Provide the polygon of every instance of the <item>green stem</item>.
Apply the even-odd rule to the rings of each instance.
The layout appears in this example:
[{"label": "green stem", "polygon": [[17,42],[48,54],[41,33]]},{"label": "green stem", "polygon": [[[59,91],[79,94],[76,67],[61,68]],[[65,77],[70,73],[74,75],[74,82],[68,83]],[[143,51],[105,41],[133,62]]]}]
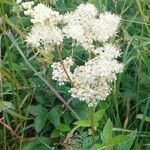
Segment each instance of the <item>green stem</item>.
[{"label": "green stem", "polygon": [[95,143],[95,134],[93,133],[95,133],[94,120],[95,107],[90,107],[89,110],[89,118],[91,125],[92,136],[93,144]]},{"label": "green stem", "polygon": [[61,55],[61,51],[59,46],[57,46],[57,49],[56,47],[60,61],[61,64],[66,75],[72,86],[74,85],[74,84],[71,79],[66,69],[65,64],[64,65],[63,59]]},{"label": "green stem", "polygon": [[119,105],[118,107],[119,102],[118,104],[117,92],[117,88],[116,90],[117,86],[115,81],[114,85],[113,98],[115,106],[116,112],[116,116],[115,120],[117,125],[120,127],[122,127],[120,118],[119,113],[119,108],[118,110]]}]

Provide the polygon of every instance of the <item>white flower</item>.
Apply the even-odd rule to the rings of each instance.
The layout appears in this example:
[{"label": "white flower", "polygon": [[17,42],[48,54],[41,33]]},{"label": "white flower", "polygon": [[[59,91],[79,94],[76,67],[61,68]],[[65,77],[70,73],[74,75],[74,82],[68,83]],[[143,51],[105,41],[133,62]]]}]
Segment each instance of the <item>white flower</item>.
[{"label": "white flower", "polygon": [[95,39],[94,40],[98,41],[103,42],[107,41],[110,37],[115,36],[116,33],[121,20],[121,17],[118,16],[109,12],[103,12],[105,13],[101,13],[99,16],[99,19],[96,19],[94,23],[93,21],[93,30],[95,37]]},{"label": "white flower", "polygon": [[72,97],[74,98],[78,98],[79,100],[84,101],[88,104],[89,107],[91,107],[95,106],[98,102],[98,101],[103,100],[105,100],[109,94],[110,94],[111,90],[110,86],[105,82],[103,81],[105,80],[103,80],[99,82],[98,81],[99,85],[98,87],[90,87],[87,83],[86,87],[85,85],[81,85],[76,87],[71,88],[69,92],[70,92]]},{"label": "white flower", "polygon": [[[54,62],[51,66],[53,69],[52,75],[52,79],[57,80],[59,83],[59,85],[63,85],[64,83],[69,81],[69,80],[65,72],[64,71],[62,64],[59,62]],[[69,75],[70,78],[72,78],[72,74],[70,70],[70,68],[74,63],[73,59],[69,57],[68,57],[64,60],[63,61],[64,65],[68,75]]]},{"label": "white flower", "polygon": [[98,12],[95,6],[91,4],[87,3],[88,4],[83,4],[79,5],[75,11],[68,13],[67,12],[64,16],[64,23],[66,24],[63,30],[65,36],[69,38],[70,36],[73,40],[77,41],[77,44],[80,44],[84,49],[88,51],[92,51],[94,47],[93,41],[99,42],[103,42],[107,41],[110,37],[115,36],[116,33],[121,19],[119,16],[112,14],[109,12],[98,14]]},{"label": "white flower", "polygon": [[32,1],[30,2],[24,2],[21,4],[24,9],[31,9],[34,4],[34,2]]},{"label": "white flower", "polygon": [[[70,74],[73,85],[69,91],[70,92],[72,97],[77,98],[82,101],[87,101],[85,102],[89,105],[87,106],[93,106],[97,104],[100,100],[106,100],[107,96],[111,93],[111,89],[110,84],[116,80],[116,76],[117,74],[122,72],[123,70],[123,65],[116,60],[116,58],[122,53],[115,52],[120,50],[114,48],[116,48],[117,47],[111,45],[107,45],[98,49],[102,51],[95,58],[91,59],[84,64],[86,65],[78,66],[76,67],[73,73],[68,73]],[[61,84],[67,81],[69,82],[69,80],[68,80],[63,72],[64,72],[63,68],[60,65],[60,63],[57,63],[57,68],[55,63],[54,62],[53,68],[53,79],[57,80]],[[108,53],[108,50],[110,50],[110,53]],[[65,62],[66,64],[66,60],[64,60]],[[70,68],[70,64],[69,67],[66,68]]]},{"label": "white flower", "polygon": [[73,37],[74,40],[78,41],[78,42],[83,40],[84,36],[84,31],[81,25],[72,24],[74,25],[70,24],[69,25],[64,27],[63,29],[63,33],[65,34],[67,38]]},{"label": "white flower", "polygon": [[66,23],[66,25],[63,30],[64,31],[64,35],[69,38],[70,36],[73,40],[77,41],[77,44],[79,44],[85,48],[87,50],[92,49],[94,47],[93,44],[93,36],[91,22],[93,22],[98,13],[98,12],[95,6],[91,4],[87,3],[88,4],[83,4],[79,5],[75,11],[68,13],[67,12],[64,16],[64,23]]},{"label": "white flower", "polygon": [[96,8],[93,4],[88,3],[86,4],[81,4],[77,7],[76,12],[77,13],[83,17],[87,17],[87,15],[90,19],[92,16],[92,18],[96,16],[98,14],[98,10]]},{"label": "white flower", "polygon": [[52,24],[56,24],[55,25],[59,23],[61,21],[62,17],[59,13],[60,12],[54,11],[49,7],[41,3],[39,4],[32,9],[30,8],[29,7],[27,11],[25,11],[26,16],[27,15],[30,15],[32,17],[31,22],[34,24],[38,23],[45,24],[45,21],[47,21]]},{"label": "white flower", "polygon": [[116,80],[116,74],[122,72],[122,70],[123,66],[116,61],[118,60],[112,60],[106,59],[108,58],[103,59],[99,56],[98,56],[93,59],[89,60],[91,61],[86,62],[84,66],[77,67],[74,72],[73,77],[74,88],[73,86],[70,90],[72,97],[75,97],[82,101],[86,101],[89,106],[95,105],[98,101],[103,100],[105,100],[110,93],[111,91],[110,83]]},{"label": "white flower", "polygon": [[[87,51],[90,52],[91,56],[85,64],[81,66],[77,66],[71,73],[70,67],[75,63],[71,57],[67,57],[63,62],[64,67],[60,62],[54,62],[51,66],[53,70],[52,75],[52,79],[57,80],[60,86],[67,82],[72,82],[70,90],[71,96],[87,103],[89,107],[94,106],[101,100],[105,100],[111,92],[111,85],[117,78],[117,74],[123,72],[123,64],[118,62],[117,58],[120,57],[121,53],[120,49],[113,45],[108,43],[109,38],[116,35],[121,19],[120,17],[116,15],[109,12],[99,13],[95,6],[89,3],[85,4],[80,4],[75,10],[60,16],[59,12],[55,11],[51,8],[41,3],[33,7],[33,2],[22,4],[25,9],[25,14],[31,16],[31,21],[33,25],[30,31],[27,36],[26,40],[27,44],[29,44],[37,48],[47,50],[54,50],[56,46],[60,46],[63,42],[64,37],[71,38],[75,44],[80,45]],[[97,46],[101,44],[101,47]]]},{"label": "white flower", "polygon": [[101,55],[101,59],[103,57],[104,58],[111,59],[118,58],[121,54],[121,50],[117,47],[111,44],[106,44],[102,47],[99,47],[93,50],[93,53],[99,55]]},{"label": "white flower", "polygon": [[[32,19],[31,18],[31,23],[32,21],[33,25],[30,32],[29,32],[27,37],[26,40],[27,44],[31,45],[35,47],[40,47],[40,46],[46,50],[51,49],[48,47],[53,47],[56,45],[60,45],[63,41],[63,35],[61,29],[56,25],[61,21],[62,17],[57,11],[53,11],[52,9],[45,5],[40,3],[36,6],[32,8],[30,7],[28,7],[28,8],[25,12],[26,15],[30,15]],[[25,6],[29,6],[28,2],[26,5],[24,4]]]},{"label": "white flower", "polygon": [[31,45],[35,47],[43,46],[44,47],[48,45],[59,45],[61,44],[63,40],[63,36],[60,29],[54,26],[53,27],[46,25],[37,24],[32,27],[31,31],[28,35],[26,39],[26,42]]}]

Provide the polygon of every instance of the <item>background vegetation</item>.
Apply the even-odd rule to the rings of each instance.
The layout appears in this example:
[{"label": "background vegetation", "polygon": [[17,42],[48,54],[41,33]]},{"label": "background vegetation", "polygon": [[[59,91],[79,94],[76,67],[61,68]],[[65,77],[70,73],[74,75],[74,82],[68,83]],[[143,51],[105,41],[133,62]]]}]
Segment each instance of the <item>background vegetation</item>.
[{"label": "background vegetation", "polygon": [[[94,115],[94,122],[96,127],[94,135],[94,144],[92,137],[93,134],[90,129],[90,125],[87,121],[88,109],[86,104],[74,99],[70,99],[70,95],[67,91],[69,87],[67,85],[61,87],[51,79],[51,69],[50,65],[51,56],[37,55],[32,48],[27,47],[24,41],[25,36],[31,25],[28,17],[25,17],[19,6],[12,0],[0,0],[0,45],[1,49],[0,54],[1,59],[0,64],[0,90],[1,94],[0,103],[0,150],[38,150],[61,149],[68,149],[90,150],[104,149],[108,150],[113,149],[118,150],[143,149],[150,150],[150,61],[150,0],[63,0],[59,0],[56,5],[52,6],[62,14],[69,10],[73,10],[79,4],[85,2],[92,2],[101,11],[107,10],[122,16],[122,24],[119,33],[119,38],[116,39],[123,52],[121,60],[125,65],[124,72],[118,76],[118,79],[114,86],[112,94],[108,98],[108,100],[100,103],[96,108],[96,112]],[[81,64],[86,55],[80,47],[75,47],[75,57],[79,58],[77,63]],[[66,43],[67,46],[63,48],[63,56],[68,56],[70,49],[70,43]],[[41,2],[49,4],[49,0],[35,0],[34,2]],[[58,60],[57,54],[52,60]],[[60,94],[64,98],[60,99]]]}]

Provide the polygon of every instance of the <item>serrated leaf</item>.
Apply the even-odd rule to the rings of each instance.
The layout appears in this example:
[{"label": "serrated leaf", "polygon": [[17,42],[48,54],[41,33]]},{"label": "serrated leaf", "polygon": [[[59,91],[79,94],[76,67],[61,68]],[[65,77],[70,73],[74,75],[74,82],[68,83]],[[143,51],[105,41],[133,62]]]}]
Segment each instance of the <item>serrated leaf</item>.
[{"label": "serrated leaf", "polygon": [[78,120],[80,121],[76,121],[74,124],[81,127],[90,127],[91,125],[90,121],[88,120]]},{"label": "serrated leaf", "polygon": [[34,105],[36,106],[31,106],[28,108],[31,114],[35,115],[35,116],[39,115],[43,115],[43,117],[46,113],[47,115],[47,111],[48,112],[46,108],[45,108],[40,105]]},{"label": "serrated leaf", "polygon": [[127,135],[119,135],[115,137],[114,137],[110,140],[109,145],[116,145],[121,143],[127,141],[128,137]]},{"label": "serrated leaf", "polygon": [[57,127],[58,126],[60,125],[60,119],[59,108],[57,106],[55,107],[49,112],[48,117],[48,118],[53,125]]},{"label": "serrated leaf", "polygon": [[31,114],[32,114],[37,117],[34,119],[34,124],[36,132],[39,133],[44,127],[47,120],[47,117],[48,113],[47,109],[41,106],[41,105],[37,105],[35,106],[31,106],[28,108]]},{"label": "serrated leaf", "polygon": [[[97,144],[96,144],[95,148],[100,149],[98,150],[104,149],[108,149],[108,150],[115,146],[116,145],[117,145],[124,142],[128,140],[128,136],[126,135],[119,135],[115,137],[110,139],[109,141],[104,144],[101,145]],[[124,150],[126,149],[121,149]]]},{"label": "serrated leaf", "polygon": [[34,122],[35,128],[37,133],[39,133],[44,127],[47,120],[47,116],[39,115],[35,118]]},{"label": "serrated leaf", "polygon": [[124,142],[118,145],[119,146],[115,149],[118,150],[130,150],[134,141],[136,136],[136,132],[132,132],[134,133],[130,133],[128,136],[128,137],[127,141]]},{"label": "serrated leaf", "polygon": [[103,143],[107,143],[111,140],[113,131],[112,128],[113,130],[113,126],[111,120],[109,119],[105,125],[103,129],[103,131],[101,135],[101,136]]},{"label": "serrated leaf", "polygon": [[67,111],[62,115],[64,116],[62,116],[65,124],[69,124],[72,123],[73,119],[74,119],[69,111]]},{"label": "serrated leaf", "polygon": [[105,112],[105,109],[97,111],[94,115],[94,122],[96,122],[100,121],[103,116]]},{"label": "serrated leaf", "polygon": [[71,104],[72,108],[76,111],[74,112],[77,112],[78,116],[83,120],[87,118],[88,111],[87,106],[85,102],[79,101],[75,99],[74,98],[71,102]]}]

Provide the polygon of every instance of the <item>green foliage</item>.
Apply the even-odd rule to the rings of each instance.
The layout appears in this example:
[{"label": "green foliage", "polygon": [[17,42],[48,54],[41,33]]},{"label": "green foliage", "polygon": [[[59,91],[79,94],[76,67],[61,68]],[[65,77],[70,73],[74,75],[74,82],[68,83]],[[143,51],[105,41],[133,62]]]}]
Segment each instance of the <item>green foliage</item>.
[{"label": "green foliage", "polygon": [[90,121],[88,120],[78,120],[80,121],[76,121],[74,124],[81,127],[90,127],[91,125]]},{"label": "green foliage", "polygon": [[135,139],[136,135],[136,133],[134,133],[127,135],[121,135],[113,136],[113,127],[112,123],[110,119],[109,118],[103,129],[103,133],[102,131],[101,136],[102,144],[96,143],[98,144],[94,144],[92,148],[93,150],[100,149],[108,149],[113,150],[111,149],[120,150],[127,150],[131,149],[131,147]]},{"label": "green foliage", "polygon": [[53,148],[50,147],[50,143],[48,138],[36,138],[30,142],[25,143],[22,149],[23,150],[49,150]]},{"label": "green foliage", "polygon": [[[59,0],[56,5],[52,5],[53,9],[57,10],[61,13],[74,10],[78,4],[85,2],[90,2],[96,6],[101,11],[108,10],[122,16],[122,22],[120,30],[118,34],[120,38],[116,37],[116,44],[120,45],[123,53],[120,59],[124,64],[124,72],[118,76],[118,79],[112,87],[112,93],[107,100],[100,103],[95,109],[92,122],[89,118],[88,109],[86,104],[76,99],[71,99],[70,94],[67,92],[69,88],[67,84],[60,87],[57,83],[51,80],[52,71],[50,66],[52,61],[58,61],[57,54],[44,56],[40,55],[35,56],[37,51],[24,43],[25,36],[31,25],[29,21],[30,17],[25,17],[19,5],[15,4],[15,0],[0,0],[0,33],[2,33],[0,36],[0,91],[1,95],[0,102],[0,148],[5,150],[10,149],[31,150],[68,149],[95,150],[99,149],[114,150],[149,149],[148,145],[150,136],[150,99],[149,91],[150,87],[150,53],[149,49],[150,43],[150,4],[149,0],[134,0],[136,1],[125,0]],[[87,55],[81,46],[75,46],[73,56],[77,65],[83,65],[87,59]],[[64,42],[64,46],[62,52],[64,57],[71,55],[71,41],[67,39]],[[74,113],[70,111],[59,98],[60,95],[65,101],[76,113],[80,119],[78,120]],[[5,33],[10,29],[15,37],[13,44]],[[43,2],[49,5],[50,0],[35,0],[36,3]],[[93,134],[95,137],[95,141],[93,144]],[[75,66],[71,67],[73,72]],[[15,43],[19,45],[19,50]],[[46,61],[42,60],[45,56]],[[55,89],[53,92],[51,86]],[[55,90],[59,96],[54,93]]]},{"label": "green foliage", "polygon": [[75,149],[79,149],[86,150],[91,149],[92,139],[88,134],[87,132],[80,132],[77,136],[77,140],[76,138],[73,142],[73,147],[77,148]]},{"label": "green foliage", "polygon": [[57,107],[55,107],[49,112],[48,117],[48,118],[53,125],[57,127],[58,126],[60,125],[60,120],[59,107],[55,106]]},{"label": "green foliage", "polygon": [[112,138],[112,136],[113,130],[112,132],[113,127],[112,122],[111,123],[110,118],[105,125],[103,129],[103,131],[101,135],[102,142],[105,143],[109,143]]},{"label": "green foliage", "polygon": [[117,150],[130,150],[136,137],[136,132],[134,132],[128,135],[128,139],[125,141],[121,143],[117,146]]},{"label": "green foliage", "polygon": [[[94,113],[93,118],[94,123],[93,121],[94,124],[94,127],[98,127],[98,123],[102,118],[105,112],[105,109],[101,109],[103,110],[100,110]],[[74,124],[79,127],[91,127],[92,125],[92,123],[88,117],[86,120],[80,120],[75,122]]]}]

